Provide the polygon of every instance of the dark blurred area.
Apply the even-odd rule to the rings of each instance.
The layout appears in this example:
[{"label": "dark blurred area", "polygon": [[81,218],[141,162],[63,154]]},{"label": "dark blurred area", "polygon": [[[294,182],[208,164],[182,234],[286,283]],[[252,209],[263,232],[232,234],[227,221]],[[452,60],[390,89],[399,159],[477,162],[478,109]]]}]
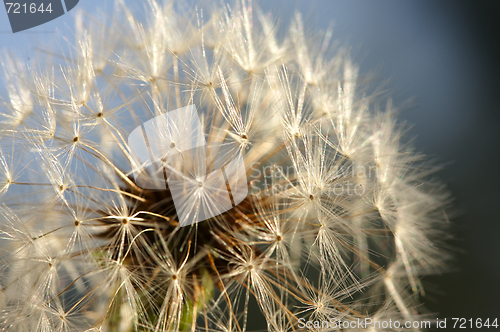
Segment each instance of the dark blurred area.
[{"label": "dark blurred area", "polygon": [[[453,24],[462,26],[463,35],[459,36],[464,53],[472,54],[470,67],[462,68],[462,74],[458,76],[459,82],[455,82],[457,96],[462,95],[463,102],[447,112],[466,112],[468,121],[457,128],[446,128],[446,122],[438,125],[444,130],[455,131],[454,139],[437,146],[431,140],[417,139],[417,146],[427,153],[438,156],[440,161],[452,161],[439,175],[448,185],[456,199],[454,204],[461,214],[452,219],[455,238],[451,245],[464,250],[456,254],[457,269],[444,276],[428,279],[439,287],[440,293],[434,294],[434,301],[426,302],[429,308],[440,312],[442,317],[491,318],[500,318],[500,218],[498,212],[500,200],[500,175],[498,171],[500,160],[500,1],[422,1],[422,9],[439,15]],[[426,119],[415,114],[411,119],[416,125],[414,133],[419,134],[419,128],[426,126]],[[457,57],[463,56],[458,52]]]}]

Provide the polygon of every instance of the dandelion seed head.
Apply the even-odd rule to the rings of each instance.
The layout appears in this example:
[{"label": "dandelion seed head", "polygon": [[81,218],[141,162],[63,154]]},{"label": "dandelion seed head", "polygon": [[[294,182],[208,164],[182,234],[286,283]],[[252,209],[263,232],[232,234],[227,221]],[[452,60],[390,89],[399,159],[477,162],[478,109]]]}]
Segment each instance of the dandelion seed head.
[{"label": "dandelion seed head", "polygon": [[422,314],[423,276],[442,271],[448,255],[442,249],[448,193],[429,176],[435,169],[405,141],[406,129],[397,122],[396,111],[390,100],[383,112],[374,107],[374,97],[363,94],[359,68],[352,62],[348,50],[333,40],[334,32],[311,32],[298,12],[282,37],[275,19],[250,1],[242,0],[225,7],[187,9],[173,1],[148,1],[145,20],[121,0],[116,1],[114,18],[104,19],[79,13],[70,49],[57,60],[31,67],[4,52],[0,59],[6,89],[0,96],[0,329],[15,331],[235,331],[242,332],[258,328],[283,332],[297,329],[303,320],[416,320]]}]

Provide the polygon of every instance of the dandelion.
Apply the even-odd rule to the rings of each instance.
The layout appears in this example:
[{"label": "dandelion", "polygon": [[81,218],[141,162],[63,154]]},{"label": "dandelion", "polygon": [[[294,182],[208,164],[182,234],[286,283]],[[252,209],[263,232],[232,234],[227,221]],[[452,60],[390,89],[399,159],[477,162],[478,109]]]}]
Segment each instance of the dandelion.
[{"label": "dandelion", "polygon": [[389,101],[384,112],[375,107],[374,98],[361,93],[361,80],[348,52],[331,42],[332,31],[307,36],[301,16],[296,14],[285,37],[279,37],[275,20],[244,0],[227,7],[204,10],[197,8],[184,9],[172,1],[148,1],[148,20],[142,20],[120,0],[116,2],[115,18],[107,21],[81,15],[77,20],[74,46],[47,65],[29,68],[6,52],[1,59],[7,89],[2,94],[0,110],[0,327],[6,331],[247,331],[261,327],[271,331],[359,329],[353,322],[369,321],[373,330],[387,329],[383,322],[392,321],[392,330],[405,330],[404,322],[416,322],[426,314],[420,302],[424,293],[421,278],[442,271],[447,255],[441,249],[445,231],[447,193],[428,176],[434,171],[404,140],[405,128],[396,122],[396,111]]}]

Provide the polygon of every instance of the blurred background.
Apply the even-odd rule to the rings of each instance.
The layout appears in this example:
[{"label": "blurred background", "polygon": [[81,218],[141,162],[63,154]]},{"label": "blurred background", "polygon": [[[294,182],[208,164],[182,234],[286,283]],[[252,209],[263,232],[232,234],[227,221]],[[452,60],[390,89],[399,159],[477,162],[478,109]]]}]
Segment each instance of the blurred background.
[{"label": "blurred background", "polygon": [[[289,22],[296,8],[300,10],[310,30],[325,29],[333,22],[335,38],[343,45],[350,45],[355,60],[361,67],[361,75],[369,75],[376,85],[385,87],[395,106],[401,106],[401,120],[412,126],[411,135],[416,137],[414,143],[417,149],[446,167],[437,175],[447,184],[455,199],[450,231],[454,238],[449,244],[454,247],[455,267],[446,274],[426,278],[427,295],[424,302],[431,312],[438,312],[440,317],[489,318],[500,318],[500,175],[498,171],[500,160],[500,0],[466,0],[445,1],[423,0],[380,0],[374,1],[352,0],[288,0],[254,1],[266,11],[270,11],[282,18],[283,23]],[[83,9],[92,13],[99,9],[112,10],[112,0],[81,0],[76,8],[62,17],[30,30],[12,34],[5,9],[0,8],[0,49],[8,49],[29,62],[34,59],[34,46],[52,39],[74,25],[75,11]]]}]

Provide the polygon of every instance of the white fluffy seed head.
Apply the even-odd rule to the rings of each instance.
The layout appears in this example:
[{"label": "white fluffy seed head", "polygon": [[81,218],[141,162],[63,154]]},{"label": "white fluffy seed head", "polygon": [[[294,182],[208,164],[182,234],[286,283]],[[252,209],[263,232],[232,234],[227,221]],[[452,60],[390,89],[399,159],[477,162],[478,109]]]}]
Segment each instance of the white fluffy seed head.
[{"label": "white fluffy seed head", "polygon": [[[441,271],[447,257],[440,247],[444,235],[446,192],[427,177],[432,170],[403,140],[404,128],[397,123],[391,102],[383,112],[374,110],[371,97],[359,94],[358,69],[345,49],[334,47],[331,30],[311,36],[306,33],[301,15],[296,13],[286,36],[279,37],[275,20],[243,0],[229,7],[185,10],[173,1],[149,1],[146,21],[119,0],[115,5],[123,19],[103,20],[78,16],[73,48],[59,65],[29,68],[5,53],[1,59],[7,89],[3,92],[0,107],[0,271],[1,299],[0,328],[12,331],[183,331],[205,328],[216,331],[242,331],[263,327],[275,332],[300,328],[303,320],[417,320],[422,311],[418,301],[424,293],[420,278]],[[189,105],[196,105],[202,141],[225,152],[223,159],[199,164],[182,149],[191,136],[170,127],[153,127],[147,147],[164,146],[155,163],[141,158],[127,137],[146,122]],[[241,155],[249,194],[236,202],[238,191],[207,174],[217,170],[216,163],[228,168],[235,155]],[[170,178],[180,178],[192,184],[181,189],[182,207],[177,206]],[[182,228],[181,213],[195,219],[205,212],[214,216]],[[144,188],[143,183],[164,183],[155,189]],[[174,162],[166,150],[178,153],[182,158]],[[219,199],[225,194],[231,202],[227,208]]]}]

